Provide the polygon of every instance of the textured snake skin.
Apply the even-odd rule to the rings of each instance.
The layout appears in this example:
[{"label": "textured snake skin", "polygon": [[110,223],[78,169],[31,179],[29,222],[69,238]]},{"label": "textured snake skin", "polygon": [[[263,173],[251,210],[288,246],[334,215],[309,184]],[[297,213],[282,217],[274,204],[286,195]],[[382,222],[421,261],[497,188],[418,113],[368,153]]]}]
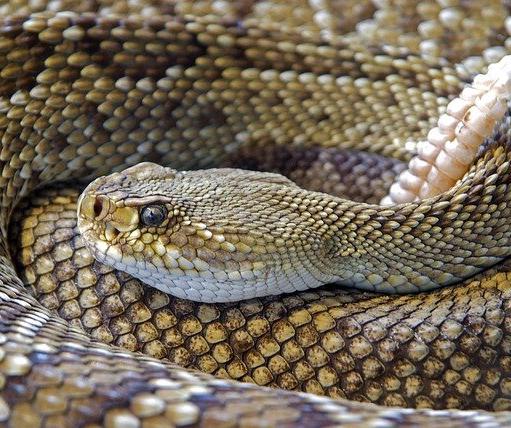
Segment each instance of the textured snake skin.
[{"label": "textured snake skin", "polygon": [[[407,161],[451,97],[458,93],[466,79],[506,53],[506,3],[447,5],[430,2],[310,2],[276,0],[271,2],[87,2],[11,2],[1,6],[0,66],[1,202],[2,259],[0,265],[0,422],[12,426],[307,426],[364,425],[511,426],[510,405],[509,268],[506,262],[461,285],[427,294],[393,297],[328,290],[227,306],[194,305],[143,290],[136,283],[124,293],[116,288],[116,274],[107,271],[97,285],[74,291],[71,278],[90,275],[94,263],[65,232],[53,239],[58,230],[72,229],[73,218],[31,211],[32,225],[25,223],[22,239],[43,238],[20,257],[36,270],[25,278],[41,293],[44,306],[31,297],[14,270],[7,241],[7,226],[18,201],[42,183],[93,177],[149,159],[181,169],[224,165],[246,149],[250,153],[276,145],[293,151],[328,147],[363,150]],[[222,380],[96,341],[72,324],[82,326],[96,338],[187,364],[216,374],[271,385],[330,394],[339,400]],[[344,400],[344,396],[383,404],[428,407],[477,408],[503,412],[414,410],[378,407]],[[483,159],[489,171],[508,160],[506,139],[501,137]],[[62,214],[73,207],[72,191],[56,202],[44,202]],[[64,280],[64,287],[53,291],[49,275]],[[129,312],[133,296],[143,295],[137,311]],[[50,219],[62,222],[51,232]]]}]

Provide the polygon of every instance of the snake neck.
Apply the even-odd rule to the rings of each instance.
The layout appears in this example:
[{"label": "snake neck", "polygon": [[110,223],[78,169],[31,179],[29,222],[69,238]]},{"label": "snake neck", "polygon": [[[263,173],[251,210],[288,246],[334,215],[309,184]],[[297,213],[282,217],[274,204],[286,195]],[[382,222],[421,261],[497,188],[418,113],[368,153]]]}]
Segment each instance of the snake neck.
[{"label": "snake neck", "polygon": [[[387,208],[375,205],[358,204],[330,197],[325,209],[328,215],[314,222],[315,231],[323,236],[323,254],[311,255],[343,284],[373,291],[396,293],[419,292],[458,282],[498,262],[511,253],[509,203],[509,118],[506,119],[495,132],[493,144],[486,144],[474,165],[464,178],[448,191],[439,196],[415,203],[409,203]],[[317,197],[323,201],[327,197],[322,194]]]}]

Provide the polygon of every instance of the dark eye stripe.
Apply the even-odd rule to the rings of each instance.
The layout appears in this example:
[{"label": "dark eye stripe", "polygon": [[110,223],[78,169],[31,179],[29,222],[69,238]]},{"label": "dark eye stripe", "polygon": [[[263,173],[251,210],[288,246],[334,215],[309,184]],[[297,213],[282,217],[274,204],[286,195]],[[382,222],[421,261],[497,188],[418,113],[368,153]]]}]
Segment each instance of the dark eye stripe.
[{"label": "dark eye stripe", "polygon": [[149,205],[141,209],[140,215],[141,221],[143,225],[151,227],[158,226],[164,222],[167,217],[168,212],[165,206],[161,205]]}]

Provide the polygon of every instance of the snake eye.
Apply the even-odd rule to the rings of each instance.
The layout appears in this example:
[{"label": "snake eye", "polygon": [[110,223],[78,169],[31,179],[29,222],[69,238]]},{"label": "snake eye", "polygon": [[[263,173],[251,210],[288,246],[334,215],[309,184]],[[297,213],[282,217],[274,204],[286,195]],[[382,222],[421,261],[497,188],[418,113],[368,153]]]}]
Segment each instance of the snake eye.
[{"label": "snake eye", "polygon": [[141,209],[140,217],[142,224],[146,226],[153,227],[158,226],[162,224],[166,218],[168,213],[166,207],[162,205],[149,205]]}]

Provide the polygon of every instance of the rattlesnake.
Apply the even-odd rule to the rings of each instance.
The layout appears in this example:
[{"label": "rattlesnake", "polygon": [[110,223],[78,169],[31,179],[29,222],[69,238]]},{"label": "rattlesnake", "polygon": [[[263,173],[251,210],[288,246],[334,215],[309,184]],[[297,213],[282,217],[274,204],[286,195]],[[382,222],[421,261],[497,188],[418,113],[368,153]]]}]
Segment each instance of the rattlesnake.
[{"label": "rattlesnake", "polygon": [[[337,424],[388,426],[395,424],[508,425],[508,412],[414,410],[378,407],[346,401],[342,396],[355,393],[349,388],[361,382],[356,399],[379,401],[380,395],[371,396],[378,383],[367,381],[371,365],[384,362],[394,373],[382,387],[390,405],[400,403],[432,407],[478,407],[490,410],[509,409],[509,281],[506,262],[461,285],[426,294],[398,297],[377,297],[373,304],[365,294],[353,298],[360,315],[346,314],[341,303],[350,292],[332,290],[294,297],[237,304],[242,323],[218,343],[231,344],[235,333],[246,329],[264,360],[269,362],[291,339],[281,338],[274,326],[289,323],[296,334],[321,332],[316,340],[301,343],[310,364],[317,359],[306,352],[323,350],[336,341],[340,348],[326,349],[328,354],[361,362],[342,372],[329,393],[341,400],[258,387],[219,379],[91,340],[85,333],[42,306],[24,289],[11,264],[6,240],[9,218],[19,200],[40,184],[101,175],[147,159],[182,169],[224,165],[239,151],[285,147],[304,149],[325,146],[366,151],[408,161],[443,109],[473,75],[503,52],[493,44],[505,28],[503,5],[443,10],[434,4],[398,2],[405,10],[400,17],[385,3],[374,16],[351,32],[358,20],[373,16],[375,5],[366,1],[337,21],[338,3],[318,2],[284,2],[238,3],[221,18],[214,15],[228,3],[187,2],[135,5],[121,3],[108,5],[62,3],[15,5],[22,12],[46,8],[76,12],[48,12],[4,18],[2,25],[2,154],[2,231],[4,235],[0,295],[2,394],[0,404],[0,419],[15,426],[102,424],[109,426],[196,425],[329,426]],[[456,189],[483,202],[473,209],[492,227],[492,213],[499,238],[505,241],[507,212],[507,121],[503,120],[466,179]],[[210,335],[217,326],[203,311],[229,311],[232,307],[193,305],[189,311],[205,326],[205,342],[214,343]],[[463,13],[467,24],[481,22],[482,32],[474,32],[473,44],[462,43]],[[443,30],[431,19],[420,27],[421,17],[438,16],[454,27]],[[430,208],[436,216],[446,207],[441,194]],[[460,45],[469,51],[466,55],[484,55],[461,62]],[[276,354],[263,354],[271,338],[277,345]],[[272,308],[262,317],[253,316],[265,305]],[[303,358],[291,369],[306,371]],[[420,389],[421,369],[429,385]],[[33,272],[33,279],[52,271]],[[442,39],[454,42],[443,50]],[[157,10],[164,16],[147,18]],[[302,386],[315,384],[304,377]],[[410,27],[420,26],[418,36]],[[4,14],[13,13],[6,4]],[[429,397],[423,391],[438,393]]]}]

